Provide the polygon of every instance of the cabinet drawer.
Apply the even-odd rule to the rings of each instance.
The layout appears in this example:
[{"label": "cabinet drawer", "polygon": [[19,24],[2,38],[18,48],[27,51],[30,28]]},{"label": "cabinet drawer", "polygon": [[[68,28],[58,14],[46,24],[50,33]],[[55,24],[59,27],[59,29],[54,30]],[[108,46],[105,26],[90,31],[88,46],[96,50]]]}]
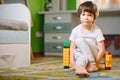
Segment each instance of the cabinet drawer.
[{"label": "cabinet drawer", "polygon": [[45,24],[44,29],[45,32],[70,32],[71,29],[70,24],[71,23],[67,23],[61,24],[63,23],[59,24],[61,23],[57,24]]},{"label": "cabinet drawer", "polygon": [[69,37],[70,33],[46,33],[45,36],[45,42],[60,42],[69,41]]},{"label": "cabinet drawer", "polygon": [[45,23],[70,23],[71,21],[71,14],[66,13],[62,14],[64,13],[54,13],[50,14],[46,14],[45,17]]},{"label": "cabinet drawer", "polygon": [[63,46],[63,44],[61,43],[45,43],[45,49],[44,47],[45,51],[46,52],[62,52]]},{"label": "cabinet drawer", "polygon": [[45,51],[45,56],[63,56],[63,53],[61,52],[49,52]]}]

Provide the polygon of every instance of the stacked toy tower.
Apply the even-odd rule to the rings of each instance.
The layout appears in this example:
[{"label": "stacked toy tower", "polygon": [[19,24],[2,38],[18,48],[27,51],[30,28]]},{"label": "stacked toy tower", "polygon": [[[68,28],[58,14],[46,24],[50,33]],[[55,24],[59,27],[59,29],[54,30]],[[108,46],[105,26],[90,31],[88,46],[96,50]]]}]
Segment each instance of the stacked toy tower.
[{"label": "stacked toy tower", "polygon": [[111,52],[107,51],[106,50],[105,57],[105,70],[111,70],[112,68],[112,57]]},{"label": "stacked toy tower", "polygon": [[63,63],[64,69],[68,69],[70,66],[70,43],[68,42],[64,42],[63,45]]}]

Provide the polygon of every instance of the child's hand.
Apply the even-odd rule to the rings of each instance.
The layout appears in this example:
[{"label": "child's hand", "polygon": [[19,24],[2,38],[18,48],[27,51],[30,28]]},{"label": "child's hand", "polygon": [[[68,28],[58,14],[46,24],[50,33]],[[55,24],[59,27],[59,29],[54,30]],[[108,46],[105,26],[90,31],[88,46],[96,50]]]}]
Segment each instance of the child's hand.
[{"label": "child's hand", "polygon": [[71,70],[75,70],[75,66],[72,66],[68,69]]},{"label": "child's hand", "polygon": [[97,68],[100,68],[100,64],[98,63],[96,63]]},{"label": "child's hand", "polygon": [[75,70],[75,62],[73,58],[71,61],[70,59],[70,66],[69,70]]}]

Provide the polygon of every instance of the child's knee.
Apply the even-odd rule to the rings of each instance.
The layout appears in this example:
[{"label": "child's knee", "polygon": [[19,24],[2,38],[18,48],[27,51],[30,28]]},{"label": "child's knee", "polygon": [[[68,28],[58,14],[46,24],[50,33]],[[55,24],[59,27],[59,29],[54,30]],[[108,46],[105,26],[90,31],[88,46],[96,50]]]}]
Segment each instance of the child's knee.
[{"label": "child's knee", "polygon": [[87,60],[86,56],[82,55],[80,56],[76,59],[76,66],[81,66],[86,67],[88,63],[88,58]]}]

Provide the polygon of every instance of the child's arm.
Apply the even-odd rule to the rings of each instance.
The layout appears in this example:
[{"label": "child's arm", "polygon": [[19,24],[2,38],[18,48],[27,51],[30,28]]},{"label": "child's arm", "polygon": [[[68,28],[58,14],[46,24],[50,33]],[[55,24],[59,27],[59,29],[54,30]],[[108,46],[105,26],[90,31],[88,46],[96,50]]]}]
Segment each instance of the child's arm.
[{"label": "child's arm", "polygon": [[70,62],[71,68],[69,69],[74,69],[75,67],[75,66],[74,53],[75,47],[76,47],[74,42],[71,41],[70,46]]},{"label": "child's arm", "polygon": [[96,62],[98,65],[100,61],[103,57],[105,53],[105,50],[104,41],[100,41],[99,43],[98,41],[98,47],[99,51],[96,57]]}]

